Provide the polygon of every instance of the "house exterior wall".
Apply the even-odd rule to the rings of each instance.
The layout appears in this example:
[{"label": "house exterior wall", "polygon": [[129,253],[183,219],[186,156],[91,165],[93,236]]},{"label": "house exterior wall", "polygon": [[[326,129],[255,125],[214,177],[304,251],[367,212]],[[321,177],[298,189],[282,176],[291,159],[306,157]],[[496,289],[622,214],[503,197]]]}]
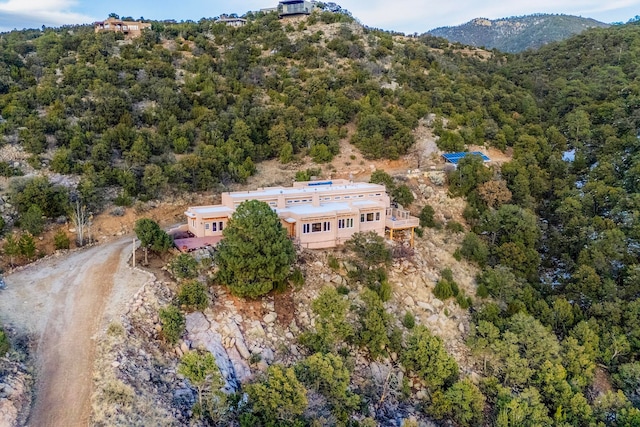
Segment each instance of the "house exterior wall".
[{"label": "house exterior wall", "polygon": [[309,14],[313,11],[314,5],[309,1],[305,1],[301,0],[297,1],[293,0],[286,0],[280,2],[277,9],[280,17],[291,15]]},{"label": "house exterior wall", "polygon": [[222,236],[222,232],[226,226],[233,211],[217,205],[215,206],[208,206],[190,207],[185,213],[187,220],[187,230],[195,236],[200,237]]},{"label": "house exterior wall", "polygon": [[228,221],[237,207],[243,202],[249,200],[257,200],[265,202],[277,213],[289,235],[304,248],[328,248],[341,245],[355,233],[373,231],[384,237],[387,212],[390,208],[390,199],[383,185],[368,183],[352,183],[346,180],[334,180],[332,181],[317,181],[294,183],[294,187],[275,187],[263,188],[252,191],[222,193],[221,204],[212,206],[189,207],[185,213],[188,221],[188,229],[195,237],[220,236]]},{"label": "house exterior wall", "polygon": [[224,23],[228,26],[235,27],[242,27],[246,25],[247,21],[246,19],[240,18],[220,18],[218,22]]}]

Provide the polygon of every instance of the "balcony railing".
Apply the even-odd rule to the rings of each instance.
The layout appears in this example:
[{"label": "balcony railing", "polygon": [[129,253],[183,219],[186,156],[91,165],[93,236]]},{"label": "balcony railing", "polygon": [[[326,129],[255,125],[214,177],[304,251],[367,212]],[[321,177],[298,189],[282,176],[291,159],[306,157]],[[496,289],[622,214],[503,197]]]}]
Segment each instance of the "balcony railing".
[{"label": "balcony railing", "polygon": [[385,226],[390,229],[403,229],[415,227],[419,227],[419,219],[413,216],[407,211],[402,209],[394,208],[387,208],[386,211]]}]

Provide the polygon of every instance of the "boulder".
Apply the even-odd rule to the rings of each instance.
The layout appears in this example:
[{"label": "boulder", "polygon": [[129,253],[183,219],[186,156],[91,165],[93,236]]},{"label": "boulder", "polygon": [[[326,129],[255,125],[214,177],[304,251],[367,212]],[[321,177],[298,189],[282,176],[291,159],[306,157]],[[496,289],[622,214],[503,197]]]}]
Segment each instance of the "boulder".
[{"label": "boulder", "polygon": [[425,302],[419,301],[418,300],[417,304],[420,308],[430,312],[432,313],[436,312],[435,311],[434,307],[430,304]]},{"label": "boulder", "polygon": [[266,336],[266,334],[260,322],[256,321],[252,323],[252,327],[251,328],[247,333],[248,336],[254,338],[261,338]]},{"label": "boulder", "polygon": [[249,359],[251,355],[245,343],[244,338],[237,324],[231,319],[227,324],[231,336],[235,338],[235,346],[241,356],[245,359]]},{"label": "boulder", "polygon": [[207,319],[202,313],[198,312],[194,312],[186,316],[186,329],[191,333],[195,333],[195,334],[207,331],[211,327],[210,323]]},{"label": "boulder", "polygon": [[370,365],[373,381],[381,385],[385,382],[387,377],[389,373],[389,367],[383,364],[375,362],[372,362]]},{"label": "boulder", "polygon": [[271,312],[269,313],[263,317],[263,321],[267,324],[270,324],[274,323],[277,317],[277,315],[275,312]]},{"label": "boulder", "polygon": [[173,401],[175,406],[180,407],[188,407],[188,408],[192,407],[195,402],[195,396],[193,392],[190,388],[183,388],[173,391]]},{"label": "boulder", "polygon": [[274,352],[270,348],[266,348],[262,350],[261,354],[262,360],[263,360],[267,363],[271,364],[273,362],[275,355],[274,357]]},{"label": "boulder", "polygon": [[428,319],[427,317],[427,322],[432,323],[437,323],[439,320],[439,315],[435,314],[433,315],[431,315]]},{"label": "boulder", "polygon": [[148,370],[142,369],[140,369],[137,373],[136,375],[139,381],[143,383],[146,383],[150,381],[151,379],[151,374]]}]

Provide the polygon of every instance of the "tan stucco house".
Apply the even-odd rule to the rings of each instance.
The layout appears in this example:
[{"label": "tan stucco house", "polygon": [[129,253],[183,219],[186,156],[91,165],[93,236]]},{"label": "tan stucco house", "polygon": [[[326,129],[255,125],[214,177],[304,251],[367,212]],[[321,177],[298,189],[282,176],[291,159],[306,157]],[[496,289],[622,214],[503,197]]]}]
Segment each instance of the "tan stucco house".
[{"label": "tan stucco house", "polygon": [[147,23],[136,21],[126,21],[111,17],[104,21],[99,21],[94,23],[94,28],[96,33],[108,31],[124,33],[125,37],[132,38],[140,36],[143,29],[151,28],[151,23]]},{"label": "tan stucco house", "polygon": [[395,230],[411,230],[411,238],[413,242],[413,229],[419,225],[419,219],[412,216],[406,211],[391,207],[390,200],[383,185],[368,183],[354,183],[346,180],[297,182],[291,187],[272,187],[249,191],[222,193],[221,205],[189,207],[186,213],[188,231],[196,237],[220,237],[234,211],[242,202],[255,199],[267,203],[278,215],[290,238],[305,248],[331,248],[342,244],[357,232],[373,231],[384,237],[385,230],[389,230],[392,238]]}]

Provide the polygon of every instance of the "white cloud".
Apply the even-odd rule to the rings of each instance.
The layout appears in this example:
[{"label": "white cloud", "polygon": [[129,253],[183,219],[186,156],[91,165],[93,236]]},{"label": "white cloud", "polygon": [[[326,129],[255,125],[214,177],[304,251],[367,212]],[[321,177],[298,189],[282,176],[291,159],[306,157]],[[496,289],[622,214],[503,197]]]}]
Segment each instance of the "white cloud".
[{"label": "white cloud", "polygon": [[41,25],[54,26],[74,23],[93,22],[92,18],[88,16],[75,12],[72,9],[77,5],[77,1],[67,0],[11,0],[4,2],[0,2],[0,30],[5,30],[40,27]]},{"label": "white cloud", "polygon": [[343,0],[337,2],[349,10],[366,25],[408,32],[424,32],[435,27],[459,25],[477,17],[483,17],[493,19],[537,13],[564,13],[604,20],[610,19],[618,11],[616,20],[625,21],[636,14],[628,11],[634,8],[639,9],[640,0],[580,0],[538,0],[534,2],[527,0],[514,0],[507,2],[500,0],[487,0],[480,2],[476,0],[441,1],[427,0],[396,0],[392,2],[380,0],[371,0],[365,3],[357,0]]},{"label": "white cloud", "polygon": [[[618,21],[625,22],[640,12],[640,0],[511,0],[507,3],[503,0],[456,0],[366,0],[332,0],[351,11],[361,22],[368,26],[411,33],[415,32],[422,33],[436,27],[458,25],[478,17],[484,17],[492,19],[536,13],[563,13],[595,18],[605,22]],[[175,2],[164,0],[62,0],[0,0],[0,30],[29,27],[39,27],[43,24],[51,26],[89,22],[105,17],[107,13],[114,11],[126,15],[162,19],[167,18],[196,20],[203,16],[214,16],[224,12],[243,12],[276,5],[279,0],[182,0]]]}]

